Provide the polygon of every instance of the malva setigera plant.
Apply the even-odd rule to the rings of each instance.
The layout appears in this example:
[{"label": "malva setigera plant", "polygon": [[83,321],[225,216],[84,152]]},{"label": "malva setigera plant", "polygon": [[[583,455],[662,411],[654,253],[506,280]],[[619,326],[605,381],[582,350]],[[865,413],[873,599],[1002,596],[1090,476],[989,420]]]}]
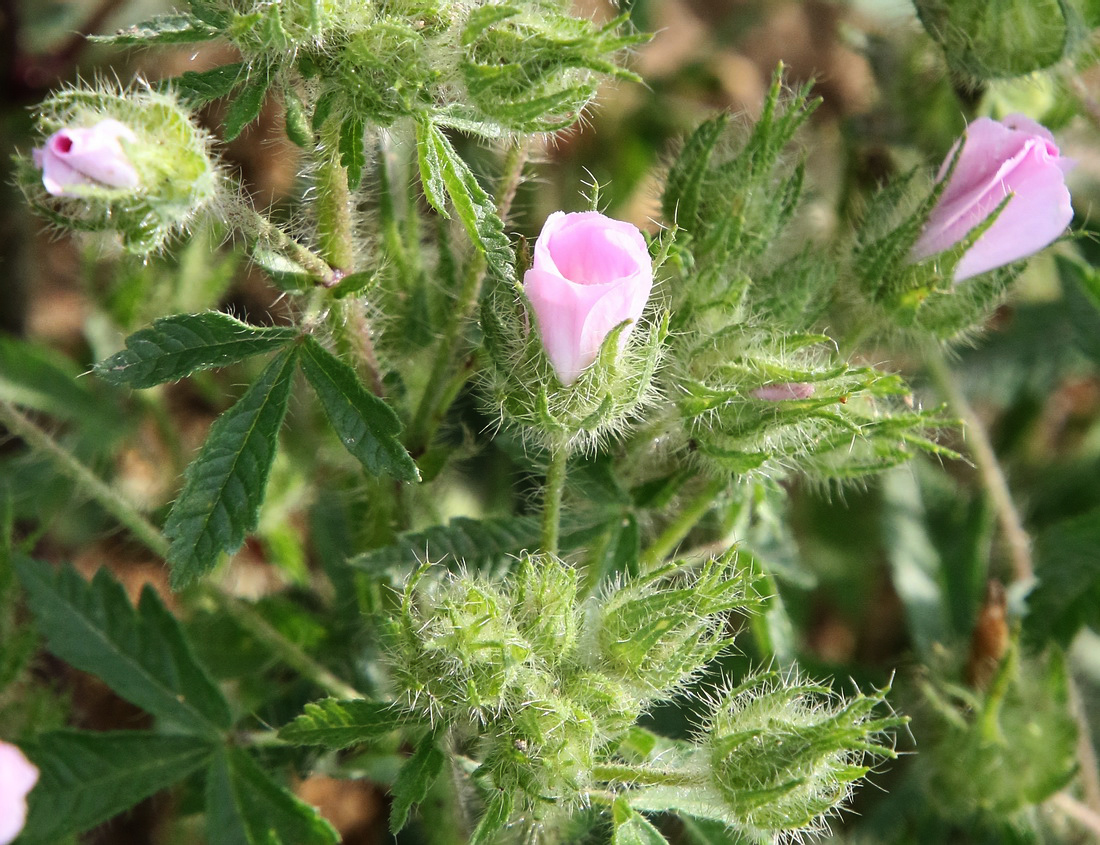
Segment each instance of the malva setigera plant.
[{"label": "malva setigera plant", "polygon": [[[946,825],[996,817],[1029,841],[1048,807],[1061,808],[1062,832],[1100,819],[1074,792],[1078,736],[1066,663],[986,602],[982,638],[908,676],[908,699],[887,702],[890,674],[824,683],[800,665],[770,549],[793,544],[787,498],[798,485],[843,494],[901,476],[894,467],[960,461],[954,432],[973,421],[943,351],[980,333],[1032,256],[1065,237],[1073,215],[1058,134],[1024,113],[975,114],[943,157],[883,182],[829,234],[808,227],[807,122],[820,101],[777,69],[755,120],[719,112],[688,132],[662,169],[657,216],[629,222],[607,213],[598,184],[565,186],[582,210],[555,210],[520,239],[513,217],[525,177],[561,178],[532,156],[590,112],[601,82],[634,79],[630,53],[648,39],[623,15],[597,24],[558,0],[190,1],[187,7],[98,40],[115,45],[223,44],[235,61],[153,83],[77,82],[33,109],[35,140],[15,154],[16,179],[28,205],[57,230],[116,245],[117,266],[166,267],[223,239],[268,277],[284,308],[281,319],[248,319],[218,307],[219,293],[178,310],[164,274],[149,283],[140,326],[104,317],[92,372],[76,380],[39,361],[49,379],[0,396],[0,421],[46,474],[74,490],[127,545],[164,562],[167,586],[134,594],[102,566],[90,579],[59,560],[64,543],[3,497],[0,622],[0,843],[66,843],[163,790],[175,796],[172,841],[235,845],[335,845],[342,836],[296,785],[313,775],[372,783],[387,794],[388,828],[404,842],[770,843],[823,835],[869,776],[890,784],[911,706],[918,717],[915,787]],[[1073,4],[918,3],[926,44],[964,87],[1074,61],[1088,17]],[[199,442],[173,440],[185,466],[162,501],[141,501],[60,427],[69,412],[134,437],[125,414],[153,419],[161,437],[175,425],[167,390],[191,379],[221,410]],[[299,148],[302,187],[292,215],[257,210],[221,151],[260,117],[265,102],[279,106],[287,137]],[[37,698],[44,656],[90,675],[149,717],[126,729],[97,731]],[[254,603],[232,588],[242,547],[261,550],[283,585]],[[937,373],[948,404],[921,403],[882,350],[893,348]],[[34,401],[61,378],[74,397],[96,394],[112,412]],[[1042,27],[1010,57],[1012,14]],[[455,491],[493,503],[448,520]],[[199,111],[219,99],[225,105],[216,132],[203,127]],[[5,340],[4,360],[30,367],[31,349]]]}]

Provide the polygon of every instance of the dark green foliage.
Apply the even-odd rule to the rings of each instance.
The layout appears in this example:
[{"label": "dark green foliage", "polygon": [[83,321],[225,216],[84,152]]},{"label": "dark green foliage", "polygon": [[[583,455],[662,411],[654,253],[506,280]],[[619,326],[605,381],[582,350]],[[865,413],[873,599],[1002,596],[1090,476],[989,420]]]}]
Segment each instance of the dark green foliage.
[{"label": "dark green foliage", "polygon": [[267,68],[251,71],[247,80],[236,97],[229,106],[223,126],[223,137],[225,141],[232,141],[243,131],[244,127],[253,122],[259,115],[272,81],[271,73]]},{"label": "dark green foliage", "polygon": [[169,613],[150,586],[145,588],[136,609],[130,605],[123,587],[102,568],[89,583],[68,566],[52,572],[50,566],[21,556],[14,563],[37,623],[53,653],[79,669],[96,674],[119,695],[158,717],[163,729],[216,737],[231,726],[231,716],[226,701],[195,657],[176,618]]},{"label": "dark green foliage", "polygon": [[158,320],[149,328],[141,330],[126,339],[126,349],[96,365],[95,370],[100,377],[113,384],[144,388],[184,378],[197,371],[229,365],[255,355],[276,350],[290,342],[299,333],[293,328],[260,328],[248,325],[226,314],[217,311],[193,315],[179,315]]},{"label": "dark green foliage", "polygon": [[413,754],[403,765],[393,786],[393,805],[390,818],[390,831],[396,835],[405,825],[411,808],[423,801],[433,783],[440,775],[446,764],[446,756],[439,746],[436,735],[429,732],[422,738]]},{"label": "dark green foliage", "polygon": [[40,781],[30,794],[28,822],[19,842],[29,845],[54,845],[68,836],[88,829],[133,806],[144,798],[180,781],[205,764],[215,753],[214,747],[202,739],[186,736],[164,736],[141,731],[107,732],[57,731],[41,735],[24,749],[40,772]]},{"label": "dark green foliage", "polygon": [[350,700],[325,699],[306,705],[305,712],[279,731],[279,737],[290,743],[306,745],[321,745],[327,748],[337,750],[374,739],[396,730],[418,723],[414,714],[393,704],[366,700]]},{"label": "dark green foliage", "polygon": [[1100,630],[1100,509],[1056,523],[1041,533],[1035,541],[1036,574],[1040,582],[1028,596],[1028,613],[1025,619],[1025,632],[1031,642],[1038,645],[1054,642],[1066,648],[1084,625]]},{"label": "dark green foliage", "polygon": [[243,543],[246,533],[255,528],[278,441],[278,434],[289,402],[290,390],[298,349],[295,345],[277,355],[237,403],[216,420],[199,454],[187,469],[185,484],[168,517],[164,531],[172,542],[168,558],[172,568],[172,585],[178,589],[212,570],[222,552],[234,552]]}]

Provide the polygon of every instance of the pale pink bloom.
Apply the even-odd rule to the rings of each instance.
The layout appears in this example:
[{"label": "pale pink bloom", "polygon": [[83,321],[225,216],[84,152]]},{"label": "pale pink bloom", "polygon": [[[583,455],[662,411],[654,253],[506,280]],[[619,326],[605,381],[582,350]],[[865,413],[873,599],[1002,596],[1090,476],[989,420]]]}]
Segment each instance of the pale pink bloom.
[{"label": "pale pink bloom", "polygon": [[780,401],[811,398],[815,392],[815,385],[808,383],[780,383],[761,386],[751,391],[750,395],[755,398],[767,401]]},{"label": "pale pink bloom", "polygon": [[[609,218],[597,212],[565,213],[559,211],[549,215],[535,244],[532,267],[524,275],[524,288],[533,308],[544,349],[562,384],[571,385],[584,369],[594,362],[603,342],[612,329],[627,320],[638,321],[650,295],[653,281],[652,261],[642,234],[634,225]],[[629,328],[622,336],[624,343]]]},{"label": "pale pink bloom", "polygon": [[132,130],[117,120],[105,119],[91,127],[81,128],[66,127],[50,135],[43,148],[33,150],[33,161],[43,171],[43,184],[51,195],[65,197],[77,197],[83,194],[72,189],[84,187],[135,188],[139,183],[139,176],[123,149],[121,140],[135,141],[136,137]]},{"label": "pale pink bloom", "polygon": [[9,845],[24,827],[27,812],[26,797],[37,781],[39,776],[38,770],[15,745],[0,741],[0,845]]},{"label": "pale pink bloom", "polygon": [[[963,148],[947,185],[910,254],[915,262],[949,249],[994,212],[1007,195],[1013,197],[988,229],[964,255],[955,270],[955,283],[1034,254],[1060,237],[1074,215],[1064,177],[1075,163],[1061,156],[1051,131],[1018,113],[999,122],[983,117],[971,122],[962,140]],[[945,178],[959,141],[940,169],[938,180]]]}]

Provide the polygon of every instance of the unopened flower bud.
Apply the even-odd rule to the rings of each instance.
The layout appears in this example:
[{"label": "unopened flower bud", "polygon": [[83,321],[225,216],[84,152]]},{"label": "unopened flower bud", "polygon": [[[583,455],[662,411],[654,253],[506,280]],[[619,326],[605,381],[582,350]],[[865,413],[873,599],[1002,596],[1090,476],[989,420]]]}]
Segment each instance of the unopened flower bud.
[{"label": "unopened flower bud", "polygon": [[1000,208],[996,218],[965,253],[954,270],[955,283],[1027,257],[1049,245],[1062,234],[1074,215],[1064,177],[1074,163],[1062,156],[1050,131],[1022,115],[1012,115],[999,122],[982,117],[970,124],[965,135],[941,167],[938,180],[949,180],[909,256],[915,262],[946,251],[961,242]]},{"label": "unopened flower bud", "polygon": [[39,774],[37,769],[15,745],[0,741],[0,845],[6,845],[13,842],[25,825],[27,812],[26,797],[38,780]]},{"label": "unopened flower bud", "polygon": [[191,121],[191,116],[173,96],[148,89],[121,94],[102,89],[61,91],[41,104],[37,121],[45,141],[20,168],[19,182],[32,206],[58,226],[82,231],[117,232],[128,250],[140,254],[158,249],[167,239],[185,229],[218,199],[220,190],[218,173],[208,146],[208,136]]},{"label": "unopened flower bud", "polygon": [[83,188],[90,186],[125,189],[134,189],[139,183],[139,178],[123,147],[122,141],[132,142],[136,140],[134,132],[118,120],[106,119],[88,128],[66,127],[52,134],[42,148],[36,149],[32,153],[35,165],[42,170],[43,184],[47,191],[54,196],[71,197],[83,196]]},{"label": "unopened flower bud", "polygon": [[[554,212],[547,220],[535,244],[533,263],[524,278],[525,291],[534,309],[543,346],[562,384],[570,385],[595,361],[604,340],[615,327],[624,322],[638,320],[649,298],[653,282],[652,260],[641,232],[632,224],[612,219],[594,211],[577,213]],[[625,343],[627,332],[623,332],[619,341]]]},{"label": "unopened flower bud", "polygon": [[751,391],[750,395],[755,398],[766,401],[781,401],[805,399],[812,397],[815,392],[814,384],[798,382],[796,383],[785,383],[764,385]]}]

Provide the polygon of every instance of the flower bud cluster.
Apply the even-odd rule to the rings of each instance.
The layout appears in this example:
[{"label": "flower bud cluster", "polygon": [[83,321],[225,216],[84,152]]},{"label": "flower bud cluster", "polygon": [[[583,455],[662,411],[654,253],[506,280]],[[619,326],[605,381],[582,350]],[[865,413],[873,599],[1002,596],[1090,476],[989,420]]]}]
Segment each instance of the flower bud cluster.
[{"label": "flower bud cluster", "polygon": [[526,556],[509,582],[495,583],[475,576],[451,575],[430,583],[425,568],[406,587],[400,619],[388,634],[387,660],[402,703],[456,732],[459,739],[471,743],[482,766],[477,771],[497,788],[520,792],[530,807],[548,800],[575,806],[593,783],[593,770],[600,755],[654,703],[668,698],[699,673],[725,644],[718,621],[725,612],[747,604],[745,578],[732,572],[733,557],[709,563],[694,577],[681,575],[671,568],[586,601],[579,598],[575,571],[552,556]]},{"label": "flower bud cluster", "polygon": [[209,147],[209,136],[192,122],[190,115],[174,97],[150,90],[118,93],[101,89],[71,90],[58,93],[41,104],[36,120],[44,142],[29,159],[20,159],[19,183],[32,206],[58,226],[79,231],[118,231],[127,250],[141,254],[159,249],[169,238],[183,231],[216,202],[221,192],[220,178]]}]

